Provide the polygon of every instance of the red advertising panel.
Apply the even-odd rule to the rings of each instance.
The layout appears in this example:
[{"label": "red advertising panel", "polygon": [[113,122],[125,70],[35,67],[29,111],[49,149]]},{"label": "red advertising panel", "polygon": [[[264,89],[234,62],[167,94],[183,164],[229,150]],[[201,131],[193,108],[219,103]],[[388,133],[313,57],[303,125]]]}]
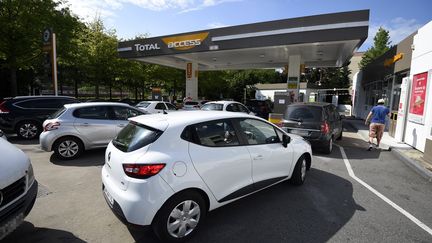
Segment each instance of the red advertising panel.
[{"label": "red advertising panel", "polygon": [[426,99],[427,84],[428,72],[424,72],[424,73],[417,74],[413,76],[413,80],[412,84],[411,95],[409,111],[410,113],[415,115],[422,116],[424,115],[424,111]]}]

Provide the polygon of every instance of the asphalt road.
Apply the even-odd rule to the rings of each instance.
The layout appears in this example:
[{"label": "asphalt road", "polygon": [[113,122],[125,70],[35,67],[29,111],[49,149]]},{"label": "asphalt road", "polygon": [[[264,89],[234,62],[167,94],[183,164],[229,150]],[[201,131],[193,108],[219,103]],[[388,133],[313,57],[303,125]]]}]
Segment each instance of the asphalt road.
[{"label": "asphalt road", "polygon": [[[209,213],[206,220],[191,242],[328,242],[432,242],[432,235],[427,232],[357,181],[349,175],[339,148],[336,147],[331,155],[315,154],[312,167],[304,185],[300,187],[292,186],[288,183],[282,183],[225,206]],[[55,160],[53,156],[38,149],[37,141],[24,142],[11,137],[10,140],[30,156],[40,188],[36,204],[23,225],[5,239],[4,242],[157,242],[150,230],[141,228],[127,228],[112,213],[106,204],[102,195],[100,173],[103,162],[104,150],[86,152],[80,160],[64,162]],[[343,140],[338,142],[344,149],[354,172],[357,177],[382,194],[430,228],[432,227],[432,185],[414,172],[389,152],[380,150],[366,151],[366,144],[355,132],[345,131]]]}]

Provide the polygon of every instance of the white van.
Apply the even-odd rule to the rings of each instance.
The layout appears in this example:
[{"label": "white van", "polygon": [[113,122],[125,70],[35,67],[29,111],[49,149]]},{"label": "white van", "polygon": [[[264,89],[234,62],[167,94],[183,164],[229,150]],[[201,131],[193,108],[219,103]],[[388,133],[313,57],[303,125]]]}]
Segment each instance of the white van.
[{"label": "white van", "polygon": [[4,139],[0,139],[0,223],[0,241],[19,226],[23,221],[25,216],[27,216],[31,210],[35,202],[37,194],[38,184],[34,177],[32,165],[25,153]]}]

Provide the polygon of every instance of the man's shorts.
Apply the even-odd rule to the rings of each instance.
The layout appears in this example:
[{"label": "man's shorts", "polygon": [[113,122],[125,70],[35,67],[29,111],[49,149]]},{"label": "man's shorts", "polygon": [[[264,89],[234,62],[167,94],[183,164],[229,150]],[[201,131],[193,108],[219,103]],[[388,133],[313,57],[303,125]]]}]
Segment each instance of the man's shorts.
[{"label": "man's shorts", "polygon": [[372,123],[371,122],[369,131],[370,129],[369,137],[376,138],[377,138],[381,139],[383,135],[384,131],[385,125],[380,123]]}]

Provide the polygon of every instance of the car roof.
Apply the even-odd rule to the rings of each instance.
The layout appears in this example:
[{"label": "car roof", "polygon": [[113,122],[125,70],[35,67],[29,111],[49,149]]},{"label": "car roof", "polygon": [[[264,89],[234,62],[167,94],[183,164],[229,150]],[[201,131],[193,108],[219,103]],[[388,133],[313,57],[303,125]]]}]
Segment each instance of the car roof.
[{"label": "car roof", "polygon": [[129,105],[129,104],[117,102],[88,102],[84,103],[79,103],[65,104],[64,106],[67,108],[74,108],[89,107],[96,106],[113,105],[120,106],[131,107],[133,107]]},{"label": "car roof", "polygon": [[71,99],[76,99],[76,98],[68,96],[62,96],[46,95],[41,95],[39,96],[20,96],[4,98],[6,99],[4,100],[9,99],[17,100],[26,99],[32,99],[49,98],[59,98],[66,99],[64,98]]},{"label": "car roof", "polygon": [[129,120],[152,127],[160,130],[164,130],[167,126],[167,125],[176,127],[179,126],[183,127],[192,124],[213,120],[233,118],[248,118],[261,119],[261,118],[243,113],[237,112],[211,111],[204,111],[199,110],[195,111],[182,111],[174,112],[166,114],[159,114],[143,115],[131,118]]},{"label": "car roof", "polygon": [[234,103],[238,103],[242,104],[240,102],[232,101],[227,101],[221,100],[223,101],[211,101],[206,103],[205,105],[208,104],[229,104]]},{"label": "car roof", "polygon": [[302,102],[298,103],[293,103],[289,105],[292,106],[303,106],[301,105],[312,106],[322,107],[326,106],[331,105],[331,103],[321,102]]}]

